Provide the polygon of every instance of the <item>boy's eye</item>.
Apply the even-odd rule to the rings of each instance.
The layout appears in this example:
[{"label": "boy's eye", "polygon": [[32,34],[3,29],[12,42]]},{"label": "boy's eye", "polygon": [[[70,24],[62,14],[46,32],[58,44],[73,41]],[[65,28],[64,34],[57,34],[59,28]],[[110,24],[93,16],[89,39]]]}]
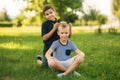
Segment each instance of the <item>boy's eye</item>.
[{"label": "boy's eye", "polygon": [[68,34],[68,32],[65,32],[65,34]]},{"label": "boy's eye", "polygon": [[68,32],[63,32],[60,34],[68,34]]},{"label": "boy's eye", "polygon": [[48,15],[50,14],[46,14],[44,15]]}]

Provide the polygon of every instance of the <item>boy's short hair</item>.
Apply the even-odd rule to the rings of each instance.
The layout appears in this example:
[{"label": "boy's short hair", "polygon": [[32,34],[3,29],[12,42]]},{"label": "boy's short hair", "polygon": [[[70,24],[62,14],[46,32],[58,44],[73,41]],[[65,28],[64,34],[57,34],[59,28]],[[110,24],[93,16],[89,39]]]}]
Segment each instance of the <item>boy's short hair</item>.
[{"label": "boy's short hair", "polygon": [[72,31],[71,33],[72,24],[70,23],[64,22],[66,21],[61,21],[58,27],[59,28],[60,27],[64,28],[69,27],[70,31],[69,39],[71,37]]},{"label": "boy's short hair", "polygon": [[46,4],[43,8],[43,14],[45,14],[45,11],[49,10],[47,9],[52,9],[54,11],[56,10],[53,8],[54,7],[49,4]]},{"label": "boy's short hair", "polygon": [[61,21],[59,25],[59,27],[65,28],[69,26],[67,23],[68,22],[62,21]]}]

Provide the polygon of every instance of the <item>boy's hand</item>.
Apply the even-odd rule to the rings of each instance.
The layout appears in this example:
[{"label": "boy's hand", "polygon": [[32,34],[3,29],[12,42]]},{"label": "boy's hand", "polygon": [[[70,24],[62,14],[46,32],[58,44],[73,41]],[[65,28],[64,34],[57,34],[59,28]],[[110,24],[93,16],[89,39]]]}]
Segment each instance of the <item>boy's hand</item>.
[{"label": "boy's hand", "polygon": [[59,22],[57,22],[55,23],[53,28],[56,30],[58,28]]},{"label": "boy's hand", "polygon": [[83,54],[79,54],[76,56],[76,60],[80,63],[83,62],[84,58],[84,55]]}]

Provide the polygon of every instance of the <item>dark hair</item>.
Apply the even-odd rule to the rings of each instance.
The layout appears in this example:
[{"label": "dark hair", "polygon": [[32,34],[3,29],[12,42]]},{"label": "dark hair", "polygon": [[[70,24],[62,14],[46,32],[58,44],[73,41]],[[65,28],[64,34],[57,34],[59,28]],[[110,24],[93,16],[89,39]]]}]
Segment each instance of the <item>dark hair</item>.
[{"label": "dark hair", "polygon": [[43,8],[43,14],[45,14],[45,11],[49,10],[47,9],[52,9],[54,11],[56,10],[53,8],[54,7],[49,4],[46,4]]}]

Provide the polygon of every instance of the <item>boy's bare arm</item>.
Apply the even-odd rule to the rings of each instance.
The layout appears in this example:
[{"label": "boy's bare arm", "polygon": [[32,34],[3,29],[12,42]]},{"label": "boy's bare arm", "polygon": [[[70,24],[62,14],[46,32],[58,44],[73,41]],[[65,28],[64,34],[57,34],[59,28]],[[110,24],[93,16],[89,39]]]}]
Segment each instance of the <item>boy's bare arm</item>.
[{"label": "boy's bare arm", "polygon": [[51,48],[49,48],[45,55],[48,60],[51,59],[51,55],[53,51],[53,49]]},{"label": "boy's bare arm", "polygon": [[77,48],[76,53],[79,55],[76,56],[76,60],[81,63],[82,61],[83,63],[84,57],[85,56],[83,52],[78,49]]},{"label": "boy's bare arm", "polygon": [[78,55],[80,55],[84,57],[85,55],[83,52],[78,49],[75,51]]},{"label": "boy's bare arm", "polygon": [[54,26],[51,31],[44,35],[42,36],[44,37],[42,37],[44,41],[48,40],[54,33],[57,29],[59,23],[55,23]]}]

